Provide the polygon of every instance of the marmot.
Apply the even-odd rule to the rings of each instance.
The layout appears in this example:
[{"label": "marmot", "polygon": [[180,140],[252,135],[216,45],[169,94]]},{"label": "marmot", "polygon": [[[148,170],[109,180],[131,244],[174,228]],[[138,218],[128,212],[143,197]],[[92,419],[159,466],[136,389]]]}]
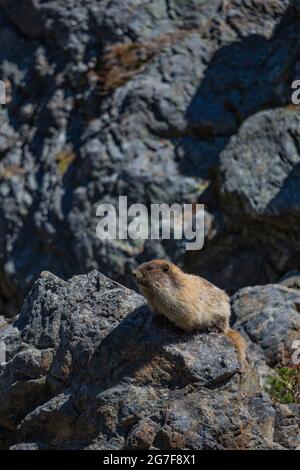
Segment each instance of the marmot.
[{"label": "marmot", "polygon": [[162,315],[166,317],[173,323],[183,330],[187,331],[200,330],[215,330],[220,332],[227,336],[233,343],[242,362],[245,358],[246,343],[239,333],[231,329],[229,325],[230,311],[230,301],[229,297],[225,292],[199,276],[185,273],[178,267],[166,260],[154,260],[142,264],[133,270],[133,277],[141,292],[147,300],[151,311]]}]

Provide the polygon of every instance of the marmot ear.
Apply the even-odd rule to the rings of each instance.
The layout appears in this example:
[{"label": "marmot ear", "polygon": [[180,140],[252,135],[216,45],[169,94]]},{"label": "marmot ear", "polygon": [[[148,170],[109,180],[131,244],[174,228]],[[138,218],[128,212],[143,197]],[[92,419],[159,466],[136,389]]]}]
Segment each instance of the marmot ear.
[{"label": "marmot ear", "polygon": [[169,270],[169,263],[168,265],[167,263],[163,265],[163,272],[168,272]]}]

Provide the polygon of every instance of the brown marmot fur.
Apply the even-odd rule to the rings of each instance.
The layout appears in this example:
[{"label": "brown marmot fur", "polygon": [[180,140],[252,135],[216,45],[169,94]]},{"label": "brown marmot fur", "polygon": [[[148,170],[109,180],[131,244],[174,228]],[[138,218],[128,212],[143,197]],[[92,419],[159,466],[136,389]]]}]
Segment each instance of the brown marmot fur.
[{"label": "brown marmot fur", "polygon": [[166,260],[154,260],[143,264],[133,270],[133,276],[141,292],[147,300],[150,308],[153,312],[163,315],[180,328],[186,331],[201,330],[216,330],[226,335],[233,343],[237,350],[240,360],[245,360],[246,343],[239,333],[231,329],[229,325],[230,311],[230,299],[226,293],[206,280],[198,276],[185,273],[178,267]]}]

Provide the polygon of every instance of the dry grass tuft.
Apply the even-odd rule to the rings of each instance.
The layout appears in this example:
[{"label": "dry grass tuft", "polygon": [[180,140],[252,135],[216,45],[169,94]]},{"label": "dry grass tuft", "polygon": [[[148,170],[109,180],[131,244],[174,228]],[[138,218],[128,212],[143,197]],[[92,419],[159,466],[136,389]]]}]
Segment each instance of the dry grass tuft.
[{"label": "dry grass tuft", "polygon": [[59,174],[63,177],[68,170],[70,166],[74,161],[76,157],[76,156],[73,151],[69,150],[62,150],[56,154],[55,159],[56,160]]}]

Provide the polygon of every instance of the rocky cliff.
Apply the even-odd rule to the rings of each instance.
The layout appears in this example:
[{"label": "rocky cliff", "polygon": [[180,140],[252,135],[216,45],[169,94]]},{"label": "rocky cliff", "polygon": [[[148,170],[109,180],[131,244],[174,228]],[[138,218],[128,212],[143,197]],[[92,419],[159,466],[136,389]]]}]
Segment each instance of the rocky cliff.
[{"label": "rocky cliff", "polygon": [[[7,357],[0,371],[0,447],[65,449],[160,448],[216,449],[227,448],[295,449],[299,444],[299,379],[291,365],[292,343],[300,337],[300,274],[300,159],[299,106],[291,105],[291,83],[300,78],[300,0],[43,0],[0,0],[0,79],[6,83],[6,105],[0,105],[0,341],[5,342]],[[156,257],[169,258],[191,272],[202,275],[233,294],[233,320],[248,342],[248,364],[243,372],[231,344],[222,336],[211,333],[187,335],[152,317],[140,296],[134,292],[130,272],[137,263]],[[205,249],[186,255],[183,241],[99,240],[96,236],[96,207],[103,202],[117,204],[119,195],[127,195],[129,203],[205,203]]]},{"label": "rocky cliff", "polygon": [[235,325],[248,341],[248,362],[242,371],[232,344],[224,336],[213,333],[186,334],[175,328],[166,320],[154,317],[145,305],[142,297],[94,270],[87,275],[75,276],[67,282],[45,271],[29,294],[15,323],[9,325],[3,320],[0,331],[0,340],[5,342],[7,350],[7,362],[1,367],[0,384],[0,414],[1,446],[16,449],[276,449],[295,448],[300,445],[299,434],[300,403],[281,404],[271,399],[265,387],[276,366],[289,363],[293,338],[300,333],[299,294],[296,290],[274,285],[242,289],[233,300],[233,309],[236,319]]},{"label": "rocky cliff", "polygon": [[[298,0],[239,0],[179,1],[93,0],[19,1],[0,0],[0,78],[6,82],[8,104],[0,108],[0,291],[2,314],[13,316],[22,304],[24,297],[42,270],[47,269],[65,279],[95,269],[130,287],[129,271],[136,263],[154,257],[169,257],[232,292],[243,286],[274,282],[287,272],[299,268],[299,118],[299,109],[291,104],[291,82],[300,76],[299,47],[300,4]],[[96,238],[96,206],[102,202],[117,203],[118,195],[128,195],[128,202],[150,203],[201,202],[206,204],[206,244],[199,256],[185,256],[183,242],[126,241],[106,243]]]}]

